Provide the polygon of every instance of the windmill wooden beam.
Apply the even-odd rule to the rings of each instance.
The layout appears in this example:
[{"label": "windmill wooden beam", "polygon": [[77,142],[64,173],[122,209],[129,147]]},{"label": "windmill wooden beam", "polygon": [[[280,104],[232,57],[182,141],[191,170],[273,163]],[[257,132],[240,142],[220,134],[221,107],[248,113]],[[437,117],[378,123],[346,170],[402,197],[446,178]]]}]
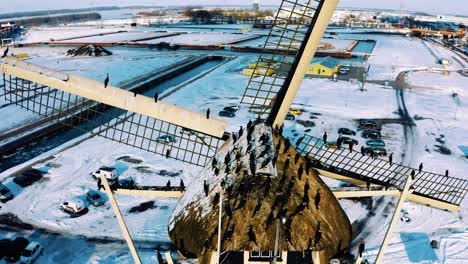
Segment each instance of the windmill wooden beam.
[{"label": "windmill wooden beam", "polygon": [[207,118],[205,114],[198,113],[161,101],[155,102],[153,98],[138,94],[116,87],[110,86],[104,87],[103,83],[88,79],[83,77],[66,74],[22,61],[12,57],[6,57],[1,66],[1,71],[6,74],[18,77],[18,78],[54,88],[59,90],[111,106],[126,110],[196,131],[219,138],[222,138],[228,124],[224,121],[212,118]]}]

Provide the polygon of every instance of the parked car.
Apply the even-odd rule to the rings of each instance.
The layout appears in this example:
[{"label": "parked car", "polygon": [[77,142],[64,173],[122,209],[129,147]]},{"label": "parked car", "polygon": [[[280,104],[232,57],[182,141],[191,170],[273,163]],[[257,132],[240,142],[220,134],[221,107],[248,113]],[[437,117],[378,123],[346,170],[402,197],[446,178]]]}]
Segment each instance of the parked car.
[{"label": "parked car", "polygon": [[357,145],[359,144],[358,140],[345,136],[340,136],[337,141],[338,143],[338,141],[342,143],[343,144],[350,144]]},{"label": "parked car", "polygon": [[374,130],[364,130],[361,135],[362,135],[363,138],[378,139],[382,138],[381,137],[381,135],[380,131]]},{"label": "parked car", "polygon": [[15,177],[13,180],[15,183],[22,187],[27,187],[38,181],[42,178],[42,173],[39,173],[31,171],[26,171],[20,176]]},{"label": "parked car", "polygon": [[168,144],[171,143],[175,143],[177,142],[176,138],[172,135],[163,135],[159,137],[158,137],[157,141],[160,143]]},{"label": "parked car", "polygon": [[226,107],[225,108],[224,106],[223,111],[226,111],[234,113],[238,111],[238,108],[233,107],[229,106]]},{"label": "parked car", "polygon": [[360,128],[368,130],[377,130],[377,123],[375,121],[369,120],[364,120],[360,121]]},{"label": "parked car", "polygon": [[225,110],[219,112],[219,116],[224,117],[228,117],[230,118],[235,117],[235,113],[230,111],[223,111]]},{"label": "parked car", "polygon": [[342,135],[350,135],[355,136],[356,134],[356,132],[350,129],[346,128],[339,128],[338,131],[339,134]]},{"label": "parked car", "polygon": [[26,238],[22,237],[18,237],[11,241],[10,241],[8,249],[5,253],[5,260],[8,262],[12,263],[17,262],[20,258],[22,251],[29,245],[29,241]]},{"label": "parked car", "polygon": [[370,155],[373,154],[375,156],[387,156],[387,150],[385,148],[381,147],[365,147],[364,150],[364,154]]},{"label": "parked car", "polygon": [[190,129],[186,128],[182,128],[180,132],[180,134],[185,135],[191,136],[196,135],[196,132]]},{"label": "parked car", "polygon": [[240,105],[231,105],[228,107],[236,110],[236,111],[240,110]]},{"label": "parked car", "polygon": [[385,147],[385,142],[383,140],[379,139],[370,139],[366,141],[366,145],[374,147]]},{"label": "parked car", "polygon": [[31,242],[22,252],[20,258],[20,263],[23,264],[30,264],[34,262],[43,252],[43,248],[39,243],[35,242]]},{"label": "parked car", "polygon": [[118,187],[124,189],[132,189],[136,187],[136,184],[134,179],[132,178],[127,178],[118,181]]},{"label": "parked car", "polygon": [[341,74],[348,74],[350,72],[350,68],[346,67],[340,67],[339,72]]},{"label": "parked car", "polygon": [[5,202],[12,199],[13,197],[13,195],[9,189],[9,188],[4,185],[0,183],[0,200],[3,202]]},{"label": "parked car", "polygon": [[302,110],[298,108],[291,108],[288,112],[289,114],[296,115],[300,115],[302,114]]},{"label": "parked car", "polygon": [[111,182],[115,181],[118,177],[116,169],[114,167],[110,167],[105,166],[101,167],[96,171],[92,173],[92,176],[96,179],[100,178],[101,176],[105,176],[107,180]]},{"label": "parked car", "polygon": [[61,204],[61,209],[68,213],[73,214],[78,214],[82,212],[83,210],[87,209],[85,202],[81,199],[77,197],[74,197],[74,198],[67,200]]},{"label": "parked car", "polygon": [[295,120],[295,116],[289,113],[288,113],[285,118],[286,120],[290,120],[291,121]]},{"label": "parked car", "polygon": [[0,260],[8,254],[9,249],[11,242],[9,239],[1,239],[0,242]]},{"label": "parked car", "polygon": [[105,200],[101,193],[98,191],[93,190],[89,190],[86,194],[86,196],[90,204],[91,204],[94,206],[99,206],[104,204],[105,202]]}]

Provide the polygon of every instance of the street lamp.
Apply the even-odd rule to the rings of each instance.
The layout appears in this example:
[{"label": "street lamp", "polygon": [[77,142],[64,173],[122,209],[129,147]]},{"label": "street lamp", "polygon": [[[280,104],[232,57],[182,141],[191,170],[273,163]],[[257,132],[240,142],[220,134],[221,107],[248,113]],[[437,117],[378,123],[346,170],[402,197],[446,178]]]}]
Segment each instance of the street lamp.
[{"label": "street lamp", "polygon": [[275,264],[277,263],[278,249],[279,240],[280,224],[280,220],[283,225],[286,223],[286,218],[283,216],[279,217],[278,217],[277,221],[276,232],[275,246],[273,254],[274,254],[273,259],[273,264]]}]

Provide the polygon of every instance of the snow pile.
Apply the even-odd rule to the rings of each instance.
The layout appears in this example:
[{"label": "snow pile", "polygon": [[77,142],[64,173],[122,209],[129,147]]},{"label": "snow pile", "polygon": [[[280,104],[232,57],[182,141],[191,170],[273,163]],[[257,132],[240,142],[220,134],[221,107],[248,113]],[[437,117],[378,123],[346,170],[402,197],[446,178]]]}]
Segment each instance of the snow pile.
[{"label": "snow pile", "polygon": [[71,49],[67,51],[67,56],[90,56],[94,57],[103,56],[109,56],[113,53],[104,48],[99,46],[93,45],[86,45],[75,49]]}]

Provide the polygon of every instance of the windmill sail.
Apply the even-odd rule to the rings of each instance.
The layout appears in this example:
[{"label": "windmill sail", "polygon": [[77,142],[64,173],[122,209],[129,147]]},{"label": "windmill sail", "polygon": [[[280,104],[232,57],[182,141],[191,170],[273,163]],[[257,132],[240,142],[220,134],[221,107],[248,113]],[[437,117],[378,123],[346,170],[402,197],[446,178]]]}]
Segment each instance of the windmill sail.
[{"label": "windmill sail", "polygon": [[153,98],[134,94],[128,91],[110,86],[106,88],[100,83],[80,77],[72,76],[27,63],[8,58],[2,66],[4,77],[4,87],[6,100],[41,116],[48,121],[52,121],[124,144],[189,163],[201,166],[205,165],[224,141],[222,139],[226,125],[223,121],[212,119],[206,119],[205,115],[199,114],[159,101],[155,103]]},{"label": "windmill sail", "polygon": [[407,199],[417,202],[448,210],[457,211],[468,190],[468,181],[466,180],[454,177],[446,177],[445,175],[424,171],[419,172],[417,169],[395,163],[390,164],[387,159],[373,158],[356,151],[351,152],[346,148],[339,149],[330,147],[322,140],[311,136],[305,135],[296,148],[302,156],[310,157],[314,168],[318,169],[322,175],[332,176],[337,174],[343,181],[347,178],[357,182],[377,184],[383,186],[391,185],[402,191],[407,178],[413,171],[415,172],[414,191]]},{"label": "windmill sail", "polygon": [[[270,119],[275,119],[281,107],[288,107],[283,101],[288,90],[297,90],[299,84],[305,74],[304,63],[309,64],[312,58],[334,10],[336,6],[337,1],[315,1],[309,0],[304,3],[297,1],[284,0],[281,4],[262,51],[254,68],[253,73],[248,83],[241,102],[250,106],[250,111],[265,119],[270,115]],[[280,117],[276,124],[281,123],[284,117]],[[294,81],[296,87],[290,87]],[[291,97],[295,97],[295,92]],[[271,124],[276,123],[271,120]]]}]

